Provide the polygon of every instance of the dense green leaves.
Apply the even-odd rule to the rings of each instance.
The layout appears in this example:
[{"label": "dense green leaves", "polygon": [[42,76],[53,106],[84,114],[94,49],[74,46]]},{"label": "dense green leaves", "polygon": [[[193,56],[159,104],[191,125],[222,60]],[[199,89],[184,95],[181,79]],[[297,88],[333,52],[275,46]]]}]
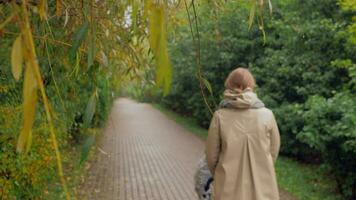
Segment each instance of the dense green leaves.
[{"label": "dense green leaves", "polygon": [[[116,69],[109,65],[107,56],[105,69],[95,60],[95,52],[104,50],[101,35],[88,34],[92,27],[85,19],[76,8],[80,2],[60,0],[56,2],[63,2],[63,15],[54,16],[54,2],[42,1],[42,3],[48,2],[47,20],[41,21],[39,15],[31,11],[38,11],[34,5],[28,6],[29,18],[33,42],[23,18],[24,13],[11,5],[1,4],[0,22],[2,29],[0,55],[0,65],[5,66],[0,69],[0,165],[0,197],[6,199],[64,199],[60,182],[62,177],[66,180],[73,180],[72,163],[77,163],[80,158],[81,144],[90,135],[95,134],[104,123],[112,100],[112,93],[108,91],[115,85],[111,82],[115,78],[110,74]],[[58,165],[60,161],[55,153],[55,147],[60,149],[64,169],[68,172],[61,176]],[[95,15],[95,27],[110,26],[106,21],[100,21],[98,15]],[[56,136],[49,134],[52,129],[48,123],[48,115],[52,120]],[[68,62],[68,57],[73,58],[78,57],[75,68],[72,62]],[[97,87],[97,94],[93,101],[91,95]],[[3,27],[4,19],[10,19],[12,23],[8,23]],[[112,48],[107,47],[106,55],[110,56],[109,52]],[[43,90],[39,90],[39,83],[43,84]],[[21,73],[22,67],[24,71],[22,80]],[[43,93],[48,99],[45,103]],[[38,99],[39,91],[42,98]],[[18,79],[16,83],[13,78]],[[66,24],[65,29],[62,24]],[[45,109],[44,104],[48,105]]]},{"label": "dense green leaves", "polygon": [[[257,27],[251,26],[253,14],[246,20],[251,8],[242,8],[233,3],[228,3],[219,14],[215,15],[211,7],[205,5],[198,12],[200,18],[201,62],[204,70],[203,74],[210,86],[203,81],[207,89],[211,88],[214,93],[214,98],[208,98],[209,102],[220,101],[224,87],[224,81],[230,71],[237,67],[248,67],[253,73],[258,84],[257,93],[266,105],[274,111],[280,129],[282,141],[281,154],[312,163],[321,163],[330,168],[339,187],[339,192],[343,194],[345,199],[354,199],[356,194],[355,189],[355,157],[356,148],[355,144],[356,132],[354,131],[356,114],[354,107],[356,99],[355,92],[355,76],[356,50],[354,46],[350,46],[348,28],[352,22],[348,15],[342,12],[337,6],[335,1],[320,1],[306,1],[302,4],[298,1],[289,1],[274,4],[273,19],[265,26],[266,38],[265,44]],[[210,118],[200,93],[199,83],[195,77],[196,71],[193,43],[189,28],[184,25],[177,28],[170,42],[170,50],[174,69],[172,89],[167,97],[163,98],[163,102],[177,112],[192,116],[203,126],[208,127]]]},{"label": "dense green leaves", "polygon": [[[224,8],[208,7],[198,9],[199,27],[201,35],[201,54],[203,70],[203,85],[216,97],[210,97],[208,101],[220,100],[224,78],[236,65],[249,67],[254,73],[260,87],[258,92],[268,106],[272,108],[278,117],[283,140],[282,150],[284,154],[307,160],[322,160],[333,168],[344,193],[352,197],[353,177],[352,168],[343,168],[342,163],[353,163],[355,142],[350,128],[355,120],[352,104],[355,97],[355,50],[354,25],[349,17],[352,13],[353,0],[343,0],[343,13],[334,0],[320,1],[291,1],[276,3],[273,19],[266,27],[267,37],[264,46],[260,31],[252,23],[261,23],[262,12],[257,11],[262,2],[267,6],[267,1],[252,1],[255,5],[248,20],[250,10],[231,0]],[[35,47],[25,46],[38,54],[32,58],[41,73],[45,92],[49,98],[48,106],[54,121],[60,149],[64,151],[64,160],[69,161],[68,149],[87,138],[82,150],[81,163],[85,161],[94,142],[94,129],[103,125],[113,96],[126,82],[136,79],[142,80],[138,93],[151,97],[151,85],[162,87],[165,94],[171,91],[164,101],[174,109],[185,114],[194,116],[204,127],[209,124],[210,115],[202,101],[196,69],[192,38],[184,17],[172,18],[171,14],[180,6],[172,5],[170,1],[144,1],[144,5],[139,0],[121,1],[78,1],[58,0],[54,1],[40,1],[39,9],[34,5],[28,5],[31,31],[33,35]],[[58,180],[55,174],[55,159],[47,124],[42,108],[34,115],[37,93],[34,76],[26,75],[31,66],[25,68],[24,87],[14,83],[12,76],[20,80],[22,67],[21,54],[17,30],[25,25],[21,18],[24,13],[18,14],[18,7],[1,4],[0,25],[1,33],[0,64],[7,67],[0,68],[0,147],[1,197],[11,199],[49,199],[47,190],[59,184],[48,184]],[[176,37],[171,37],[169,52],[167,46],[167,23],[171,22]],[[28,157],[23,157],[14,150],[27,151],[33,145]],[[153,54],[156,70],[150,69],[152,58],[148,46]],[[23,129],[19,131],[20,123],[21,113],[25,119]],[[336,125],[330,129],[320,128],[332,123]],[[9,55],[12,43],[14,45],[11,62]],[[75,66],[67,60],[68,54],[72,61],[76,59]],[[95,52],[102,52],[97,61]],[[90,95],[97,87],[97,94]],[[174,75],[170,63],[174,63]],[[155,74],[156,84],[151,81]],[[24,95],[21,100],[22,88]],[[23,103],[24,109],[19,109]]]}]

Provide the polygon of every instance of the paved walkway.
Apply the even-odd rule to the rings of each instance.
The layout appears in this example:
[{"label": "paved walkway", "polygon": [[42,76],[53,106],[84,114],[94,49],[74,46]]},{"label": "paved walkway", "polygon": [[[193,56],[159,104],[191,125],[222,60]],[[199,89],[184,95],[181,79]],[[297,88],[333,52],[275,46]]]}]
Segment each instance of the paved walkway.
[{"label": "paved walkway", "polygon": [[[81,191],[80,199],[121,200],[197,200],[193,184],[193,176],[197,162],[204,150],[204,143],[201,139],[190,133],[158,111],[148,104],[138,103],[131,100],[123,98],[115,101],[106,129],[98,147],[97,157],[90,168],[87,176]],[[280,200],[286,200],[290,198],[283,198]]]}]

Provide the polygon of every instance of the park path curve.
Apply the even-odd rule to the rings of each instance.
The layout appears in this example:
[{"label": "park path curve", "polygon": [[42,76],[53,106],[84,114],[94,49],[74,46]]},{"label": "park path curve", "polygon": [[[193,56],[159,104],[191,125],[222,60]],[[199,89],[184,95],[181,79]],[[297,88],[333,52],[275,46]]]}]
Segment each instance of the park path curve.
[{"label": "park path curve", "polygon": [[[203,154],[204,150],[204,141],[189,132],[159,111],[148,104],[136,102],[126,98],[121,98],[115,101],[105,129],[97,148],[98,151],[96,157],[89,168],[88,173],[78,195],[80,199],[115,200],[196,200],[197,197],[194,191],[193,176],[197,162]],[[289,195],[281,191],[282,200],[290,200]]]}]

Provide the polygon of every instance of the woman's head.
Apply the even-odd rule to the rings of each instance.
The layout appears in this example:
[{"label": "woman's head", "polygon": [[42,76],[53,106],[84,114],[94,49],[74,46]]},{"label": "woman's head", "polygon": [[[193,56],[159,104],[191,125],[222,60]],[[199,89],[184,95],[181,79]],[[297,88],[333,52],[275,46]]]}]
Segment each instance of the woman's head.
[{"label": "woman's head", "polygon": [[236,91],[241,92],[248,87],[252,89],[252,91],[255,87],[256,86],[254,77],[253,76],[248,69],[239,67],[232,71],[228,76],[225,82],[225,88],[228,89]]}]

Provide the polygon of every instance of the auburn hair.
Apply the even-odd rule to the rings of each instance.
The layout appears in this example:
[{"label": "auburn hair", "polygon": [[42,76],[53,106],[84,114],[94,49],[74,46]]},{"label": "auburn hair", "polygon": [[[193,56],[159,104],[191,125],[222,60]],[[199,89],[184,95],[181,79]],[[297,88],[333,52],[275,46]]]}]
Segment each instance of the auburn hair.
[{"label": "auburn hair", "polygon": [[234,90],[238,92],[241,92],[248,87],[254,90],[254,89],[256,85],[255,80],[253,76],[249,70],[245,68],[239,67],[232,71],[228,76],[225,82],[225,88],[227,89]]}]

